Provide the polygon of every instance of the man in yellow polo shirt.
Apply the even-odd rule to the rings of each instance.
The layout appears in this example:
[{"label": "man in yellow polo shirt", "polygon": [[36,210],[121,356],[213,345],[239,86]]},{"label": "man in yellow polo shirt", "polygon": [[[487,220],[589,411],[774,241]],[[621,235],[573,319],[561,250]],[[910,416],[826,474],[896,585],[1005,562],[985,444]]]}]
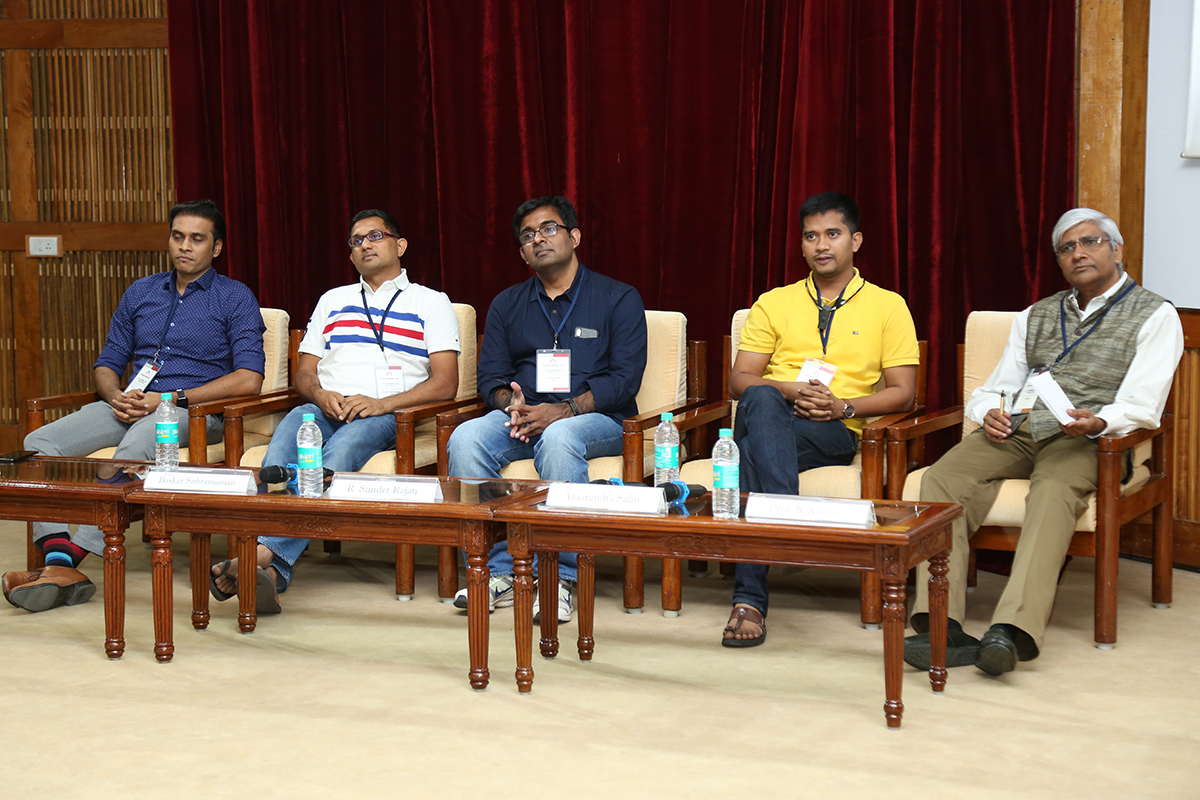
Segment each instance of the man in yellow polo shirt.
[{"label": "man in yellow polo shirt", "polygon": [[[741,454],[740,483],[742,491],[798,495],[800,472],[823,466],[851,464],[865,417],[908,410],[914,398],[919,353],[913,320],[903,297],[865,281],[854,266],[854,256],[863,242],[857,205],[850,197],[837,191],[811,196],[800,208],[803,254],[812,271],[805,280],[767,292],[756,301],[745,324],[729,382],[731,395],[739,400],[734,433]],[[767,565],[738,563],[735,574],[734,607],[721,642],[728,647],[751,647],[762,643],[766,636],[765,618],[768,608]],[[882,375],[887,388],[874,391]]]}]

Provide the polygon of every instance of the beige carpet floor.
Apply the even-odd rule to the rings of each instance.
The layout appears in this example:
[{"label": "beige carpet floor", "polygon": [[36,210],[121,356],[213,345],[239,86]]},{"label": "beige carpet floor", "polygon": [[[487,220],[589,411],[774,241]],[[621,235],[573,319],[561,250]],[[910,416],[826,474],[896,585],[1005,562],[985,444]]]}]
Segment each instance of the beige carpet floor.
[{"label": "beige carpet floor", "polygon": [[[436,600],[433,552],[418,552],[417,598],[404,604],[394,600],[389,547],[347,544],[343,557],[304,556],[281,616],[263,618],[252,636],[237,633],[235,603],[214,604],[210,630],[192,631],[185,536],[174,547],[175,661],[154,661],[148,552],[135,526],[128,555],[127,655],[114,663],[104,657],[102,602],[32,614],[4,605],[0,612],[0,797],[192,797],[535,798],[750,797],[1195,798],[1200,789],[1200,575],[1176,570],[1174,607],[1163,611],[1149,607],[1149,566],[1124,559],[1121,564],[1119,644],[1107,653],[1092,646],[1092,562],[1077,558],[1065,575],[1043,657],[998,680],[969,667],[952,670],[946,695],[932,695],[925,675],[909,669],[904,679],[905,725],[898,731],[884,727],[881,634],[858,625],[857,575],[824,570],[774,571],[769,642],[740,652],[718,646],[732,584],[714,575],[686,579],[682,616],[665,620],[653,604],[640,616],[622,612],[618,561],[600,560],[594,663],[582,664],[574,656],[575,623],[564,626],[563,655],[550,662],[535,655],[535,691],[525,698],[515,692],[512,613],[504,609],[491,616],[491,687],[478,693],[468,687],[465,615]],[[983,573],[969,603],[968,631],[981,634],[1004,579]],[[23,569],[25,525],[0,521],[0,568]],[[656,601],[657,563],[648,563],[648,596]],[[100,585],[100,561],[89,557],[83,568]]]}]

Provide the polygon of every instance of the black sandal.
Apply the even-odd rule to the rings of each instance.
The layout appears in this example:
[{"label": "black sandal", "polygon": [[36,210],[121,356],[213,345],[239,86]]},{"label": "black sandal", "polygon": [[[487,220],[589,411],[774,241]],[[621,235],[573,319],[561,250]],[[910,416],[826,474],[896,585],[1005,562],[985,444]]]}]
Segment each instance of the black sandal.
[{"label": "black sandal", "polygon": [[221,576],[229,576],[229,571],[232,564],[232,560],[226,560],[220,564],[219,575],[212,575],[210,568],[210,592],[215,599],[219,601],[224,601],[236,595],[237,591],[237,580],[236,576],[230,576],[234,581],[234,588],[232,592],[224,592],[219,589],[216,583],[216,577]]}]

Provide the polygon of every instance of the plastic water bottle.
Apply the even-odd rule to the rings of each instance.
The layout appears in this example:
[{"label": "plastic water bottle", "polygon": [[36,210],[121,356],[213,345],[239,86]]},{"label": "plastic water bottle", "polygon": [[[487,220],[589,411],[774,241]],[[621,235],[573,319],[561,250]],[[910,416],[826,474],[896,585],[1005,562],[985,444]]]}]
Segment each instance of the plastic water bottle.
[{"label": "plastic water bottle", "polygon": [[732,437],[732,429],[722,428],[719,432],[719,438],[712,451],[714,487],[712,501],[712,516],[717,519],[738,519],[740,508],[740,491],[739,474],[740,456],[738,448]]},{"label": "plastic water bottle", "polygon": [[322,495],[324,473],[322,459],[322,450],[323,442],[321,432],[314,420],[314,414],[306,413],[297,434],[298,462],[298,491],[300,496],[314,498]]},{"label": "plastic water bottle", "polygon": [[161,471],[176,471],[179,466],[179,409],[174,405],[172,393],[161,393],[160,402],[155,412],[156,451],[155,456],[155,469]]},{"label": "plastic water bottle", "polygon": [[673,422],[673,414],[668,412],[661,415],[661,420],[655,431],[655,468],[654,485],[658,486],[679,480],[679,432]]}]

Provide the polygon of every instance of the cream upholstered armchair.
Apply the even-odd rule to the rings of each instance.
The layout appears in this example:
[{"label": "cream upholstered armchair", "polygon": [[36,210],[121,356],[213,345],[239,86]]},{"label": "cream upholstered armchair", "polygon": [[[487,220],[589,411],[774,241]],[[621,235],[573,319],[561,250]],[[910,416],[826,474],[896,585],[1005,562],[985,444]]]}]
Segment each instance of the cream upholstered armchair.
[{"label": "cream upholstered armchair", "polygon": [[[477,358],[476,311],[471,305],[454,303],[453,307],[458,321],[461,351],[458,359],[459,381],[456,397],[452,400],[424,404],[395,411],[396,427],[395,449],[383,451],[372,457],[359,472],[381,474],[410,474],[434,473],[438,461],[434,418],[437,414],[469,403],[476,395],[476,364]],[[228,465],[255,468],[261,467],[272,433],[288,410],[304,403],[293,388],[284,393],[225,407],[225,435],[228,442],[226,457]],[[414,591],[414,553],[412,545],[397,545],[396,593],[399,599],[410,600]],[[452,548],[441,548],[439,555],[439,595],[452,598],[457,587],[457,575]],[[292,349],[298,351],[303,332],[294,330]]]},{"label": "cream upholstered armchair", "polygon": [[[1173,417],[1169,407],[1158,429],[1136,431],[1124,436],[1099,436],[1098,488],[1078,520],[1068,555],[1095,557],[1095,640],[1099,648],[1109,649],[1116,640],[1116,600],[1120,526],[1152,510],[1154,541],[1151,596],[1155,607],[1166,607],[1171,602],[1173,501],[1171,468]],[[960,355],[961,395],[964,405],[905,421],[887,429],[887,447],[891,458],[904,460],[910,443],[937,430],[959,428],[963,436],[978,427],[964,416],[964,406],[971,393],[987,379],[999,361],[1009,336],[1015,312],[980,311],[969,314]],[[998,496],[978,532],[971,538],[971,549],[1015,550],[1024,519],[1029,480],[1005,480]],[[888,481],[889,495],[907,500],[918,501],[925,468]],[[1134,469],[1125,483],[1121,482],[1124,461],[1131,452]]]},{"label": "cream upholstered armchair", "polygon": [[[921,341],[914,408],[908,412],[867,418],[858,452],[850,465],[818,468],[799,473],[799,495],[821,497],[883,499],[885,495],[885,465],[884,434],[887,426],[919,412],[924,408],[926,384],[927,342]],[[742,309],[734,313],[722,357],[725,381],[722,388],[723,402],[728,404],[728,414],[721,424],[731,428],[736,415],[737,402],[728,397],[728,378],[740,344],[741,334],[750,309]],[[882,623],[882,598],[880,582],[876,573],[864,572],[862,576],[862,597],[861,618],[864,626],[876,628]],[[685,464],[681,469],[681,481],[713,488],[712,462],[710,458],[701,458]],[[908,465],[907,459],[897,465],[905,470]],[[886,387],[882,377],[876,390]]]},{"label": "cream upholstered armchair", "polygon": [[[623,455],[596,458],[589,461],[589,479],[619,478],[627,482],[641,482],[654,471],[653,438],[661,413],[672,412],[678,415],[701,404],[704,392],[702,369],[705,347],[703,342],[688,342],[686,335],[686,317],[678,312],[646,310],[648,344],[646,366],[637,398],[638,415],[623,422]],[[439,415],[437,423],[438,433],[439,474],[448,475],[447,445],[455,427],[462,421],[485,414],[488,408],[480,403],[462,410]],[[625,557],[624,603],[627,610],[638,612],[644,604],[643,565],[641,557]],[[538,476],[532,459],[512,462],[501,471],[502,478],[537,480]],[[664,573],[673,567],[678,572],[678,559],[664,562]]]}]

